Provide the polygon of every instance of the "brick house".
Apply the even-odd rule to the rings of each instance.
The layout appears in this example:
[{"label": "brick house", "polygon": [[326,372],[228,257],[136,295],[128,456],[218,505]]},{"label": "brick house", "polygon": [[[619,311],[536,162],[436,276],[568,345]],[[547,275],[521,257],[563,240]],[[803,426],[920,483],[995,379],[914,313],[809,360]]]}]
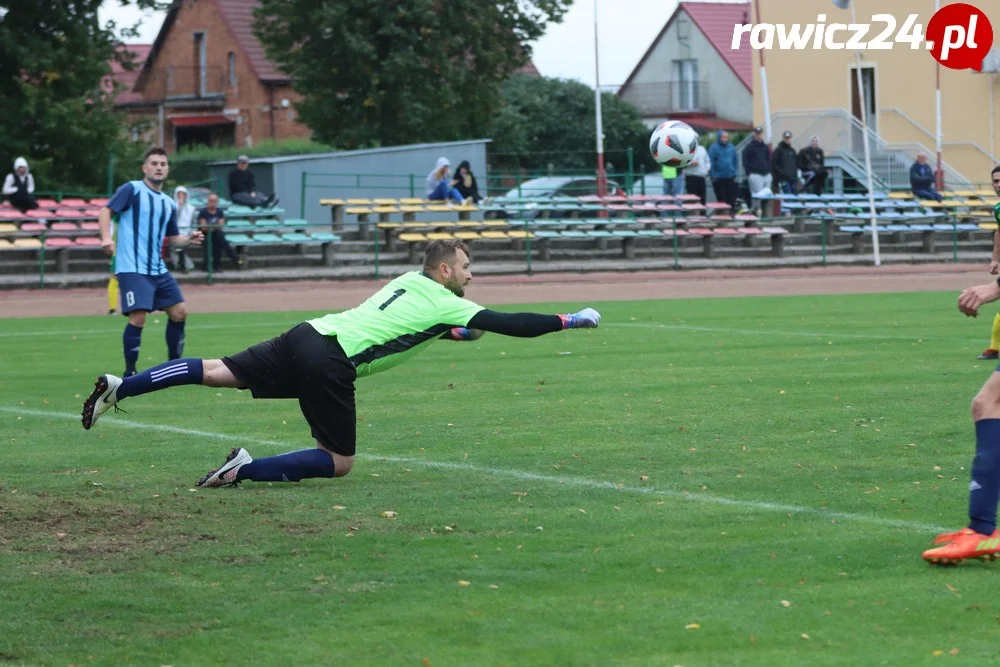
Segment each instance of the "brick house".
[{"label": "brick house", "polygon": [[[200,144],[231,146],[250,146],[264,139],[280,140],[311,135],[310,129],[299,121],[293,105],[300,97],[292,88],[290,79],[265,56],[263,47],[252,33],[253,11],[257,5],[257,0],[176,0],[170,7],[154,43],[150,45],[127,45],[139,67],[126,72],[116,63],[112,63],[112,77],[125,88],[116,98],[116,106],[125,110],[135,138],[162,145],[171,153],[185,146]],[[518,73],[530,76],[540,76],[530,60]]]},{"label": "brick house", "polygon": [[204,144],[249,146],[264,139],[282,139],[311,136],[309,128],[299,122],[293,104],[299,97],[292,89],[289,77],[282,73],[265,57],[263,47],[251,32],[255,0],[177,0],[170,7],[153,45],[129,45],[141,67],[128,73],[115,65],[112,77],[128,88],[116,98],[116,105],[125,110],[133,126],[145,124],[143,136],[172,152],[187,145]]}]

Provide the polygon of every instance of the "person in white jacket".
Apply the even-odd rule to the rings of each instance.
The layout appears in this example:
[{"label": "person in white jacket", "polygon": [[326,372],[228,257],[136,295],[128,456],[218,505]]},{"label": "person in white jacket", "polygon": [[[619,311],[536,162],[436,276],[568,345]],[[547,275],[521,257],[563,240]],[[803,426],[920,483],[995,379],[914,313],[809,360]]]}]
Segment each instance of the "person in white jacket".
[{"label": "person in white jacket", "polygon": [[34,181],[25,158],[19,157],[14,160],[14,170],[6,176],[2,189],[2,193],[12,205],[23,213],[29,210],[39,208],[33,196],[35,189]]},{"label": "person in white jacket", "polygon": [[[182,186],[178,186],[174,192],[174,197],[177,207],[177,224],[179,233],[186,236],[190,233],[196,211],[195,207],[189,202],[189,194],[187,189]],[[192,259],[186,255],[185,250],[179,248],[174,250],[174,264],[186,273],[195,267]]]},{"label": "person in white jacket", "polygon": [[699,143],[695,151],[693,159],[684,170],[685,186],[687,193],[697,195],[703,205],[706,203],[706,187],[707,179],[711,167],[711,163],[706,149]]}]

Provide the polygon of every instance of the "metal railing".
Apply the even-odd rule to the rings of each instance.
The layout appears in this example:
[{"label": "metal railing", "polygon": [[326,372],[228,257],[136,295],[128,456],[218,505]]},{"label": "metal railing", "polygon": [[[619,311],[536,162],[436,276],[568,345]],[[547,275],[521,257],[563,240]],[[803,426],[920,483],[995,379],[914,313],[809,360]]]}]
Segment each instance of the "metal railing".
[{"label": "metal railing", "polygon": [[680,112],[710,112],[714,111],[707,81],[667,81],[654,83],[631,83],[619,91],[619,96],[636,107],[645,115],[663,115]]},{"label": "metal railing", "polygon": [[[913,127],[925,135],[932,143],[936,145],[936,138],[932,133],[899,108],[891,107],[880,109],[881,113],[891,113],[897,115],[905,120]],[[994,164],[1000,164],[1000,158],[998,158],[977,143],[969,141],[943,141],[942,146],[968,147],[976,151],[981,154]]]},{"label": "metal railing", "polygon": [[[864,144],[865,130],[859,120],[843,109],[812,110],[780,112],[772,115],[772,125],[775,135],[790,130],[797,141],[804,142],[813,135],[818,136],[827,158],[840,158],[854,169],[852,176],[864,181]],[[919,152],[931,154],[926,147],[918,143],[890,143],[869,127],[867,131],[872,164],[873,186],[880,189],[909,189],[909,169]],[[943,166],[946,186],[953,188],[969,187],[971,182],[945,162]],[[750,139],[749,137],[737,146],[737,151],[741,152]]]},{"label": "metal railing", "polygon": [[226,83],[226,71],[220,67],[179,67],[169,66],[152,70],[144,75],[141,87],[136,87],[137,92],[141,92],[145,100],[149,102],[179,99],[217,99],[225,97]]}]

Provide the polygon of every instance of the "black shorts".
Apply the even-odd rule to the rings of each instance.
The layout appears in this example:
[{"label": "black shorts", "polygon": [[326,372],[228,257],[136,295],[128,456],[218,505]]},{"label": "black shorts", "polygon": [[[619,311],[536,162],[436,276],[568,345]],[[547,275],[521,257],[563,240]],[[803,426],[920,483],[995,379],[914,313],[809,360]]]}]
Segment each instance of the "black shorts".
[{"label": "black shorts", "polygon": [[357,372],[335,337],[321,335],[309,323],[302,323],[279,336],[221,360],[231,371],[258,399],[297,398],[303,415],[311,428],[313,437],[326,448],[343,456],[354,456],[356,449],[356,418],[354,388]]}]

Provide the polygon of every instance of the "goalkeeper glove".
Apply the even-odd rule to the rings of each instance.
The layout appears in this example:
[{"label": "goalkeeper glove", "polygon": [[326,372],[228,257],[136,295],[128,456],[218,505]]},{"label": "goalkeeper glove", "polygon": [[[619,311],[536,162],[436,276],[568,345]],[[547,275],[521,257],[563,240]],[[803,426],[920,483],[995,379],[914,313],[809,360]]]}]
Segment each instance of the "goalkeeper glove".
[{"label": "goalkeeper glove", "polygon": [[586,308],[574,314],[561,314],[558,316],[562,319],[563,329],[580,328],[595,328],[599,325],[601,317],[597,310],[590,308]]}]

